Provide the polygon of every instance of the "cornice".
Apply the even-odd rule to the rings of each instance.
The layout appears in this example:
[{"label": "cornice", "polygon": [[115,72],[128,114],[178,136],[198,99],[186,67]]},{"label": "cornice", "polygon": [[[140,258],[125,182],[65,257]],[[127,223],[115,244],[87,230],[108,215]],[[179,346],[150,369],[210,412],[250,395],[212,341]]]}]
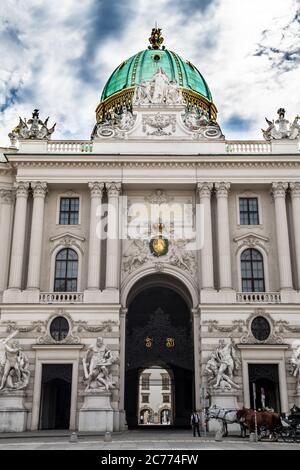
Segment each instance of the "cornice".
[{"label": "cornice", "polygon": [[296,169],[300,168],[300,161],[289,160],[273,161],[252,161],[238,160],[234,161],[209,159],[199,161],[199,157],[192,159],[184,158],[184,160],[176,159],[169,160],[172,156],[165,160],[161,156],[160,159],[143,159],[123,160],[119,159],[113,160],[96,160],[90,161],[84,160],[62,161],[64,160],[56,161],[35,161],[30,160],[14,162],[12,164],[15,169],[20,168],[203,168],[212,168],[227,169],[236,168],[241,169],[245,168],[256,169],[272,169],[277,168],[292,169]]}]

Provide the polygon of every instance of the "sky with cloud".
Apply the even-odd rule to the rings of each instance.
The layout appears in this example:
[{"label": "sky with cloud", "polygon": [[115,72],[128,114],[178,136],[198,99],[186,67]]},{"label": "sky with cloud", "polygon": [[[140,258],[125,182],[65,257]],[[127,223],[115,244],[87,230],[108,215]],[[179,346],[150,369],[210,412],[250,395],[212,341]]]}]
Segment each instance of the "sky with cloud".
[{"label": "sky with cloud", "polygon": [[162,28],[166,46],[197,66],[208,82],[219,111],[219,121],[227,139],[261,139],[261,127],[266,127],[264,117],[274,118],[279,107],[286,107],[288,119],[300,113],[300,0],[161,0],[155,3],[150,0],[0,0],[0,145],[9,144],[7,133],[18,123],[18,115],[29,118],[34,108],[40,109],[41,119],[50,116],[50,124],[57,121],[57,129],[53,138],[89,139],[95,120],[95,111],[103,88],[112,71],[127,58],[148,47],[148,38],[155,21]]}]

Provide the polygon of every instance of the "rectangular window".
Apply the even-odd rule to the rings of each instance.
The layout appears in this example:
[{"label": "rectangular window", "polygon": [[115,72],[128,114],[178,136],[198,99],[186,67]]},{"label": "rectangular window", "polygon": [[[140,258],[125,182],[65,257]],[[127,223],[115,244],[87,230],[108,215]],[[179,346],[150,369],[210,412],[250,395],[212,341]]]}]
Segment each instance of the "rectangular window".
[{"label": "rectangular window", "polygon": [[142,395],[142,403],[149,403],[149,395]]},{"label": "rectangular window", "polygon": [[142,389],[145,390],[149,390],[150,386],[150,376],[149,374],[146,374],[142,375]]},{"label": "rectangular window", "polygon": [[170,386],[169,380],[169,376],[167,375],[163,375],[162,378],[162,390],[169,390]]},{"label": "rectangular window", "polygon": [[62,197],[60,200],[60,205],[59,224],[62,225],[77,225],[79,222],[79,198],[72,198]]},{"label": "rectangular window", "polygon": [[168,395],[163,395],[163,403],[170,403],[170,396]]},{"label": "rectangular window", "polygon": [[258,202],[258,198],[254,197],[252,198],[239,198],[240,220],[240,225],[259,225],[259,219]]}]

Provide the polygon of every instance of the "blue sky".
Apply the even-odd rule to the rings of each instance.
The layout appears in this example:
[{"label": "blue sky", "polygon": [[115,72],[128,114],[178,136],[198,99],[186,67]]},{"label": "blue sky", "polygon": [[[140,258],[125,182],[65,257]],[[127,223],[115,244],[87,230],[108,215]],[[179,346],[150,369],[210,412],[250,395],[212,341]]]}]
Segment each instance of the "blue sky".
[{"label": "blue sky", "polygon": [[34,108],[39,108],[42,119],[50,115],[50,123],[57,122],[57,129],[53,138],[88,139],[95,121],[95,109],[99,101],[102,89],[111,72],[123,61],[140,50],[147,48],[149,34],[156,21],[162,29],[167,47],[195,63],[208,82],[219,111],[219,122],[227,139],[260,139],[265,116],[275,118],[278,107],[286,107],[288,119],[300,113],[300,0],[161,0],[155,4],[152,0],[50,0],[0,0],[0,145],[8,144],[7,133],[18,123],[18,116],[29,117]]}]

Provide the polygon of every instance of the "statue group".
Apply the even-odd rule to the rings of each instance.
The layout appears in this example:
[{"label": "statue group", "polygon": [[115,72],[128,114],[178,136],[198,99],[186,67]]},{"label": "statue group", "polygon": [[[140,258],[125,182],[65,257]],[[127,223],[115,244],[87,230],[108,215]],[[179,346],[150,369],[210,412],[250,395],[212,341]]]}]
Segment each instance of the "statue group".
[{"label": "statue group", "polygon": [[3,349],[0,356],[0,390],[21,390],[26,388],[29,382],[30,375],[28,358],[24,353],[18,341],[14,339],[18,332],[19,331],[15,331],[5,339],[0,341],[0,345]]},{"label": "statue group", "polygon": [[112,365],[117,362],[117,356],[109,349],[105,345],[102,337],[98,337],[95,345],[90,345],[83,359],[84,379],[86,386],[85,392],[93,390],[104,390],[109,391],[115,388],[116,384],[113,380],[111,369]]},{"label": "statue group", "polygon": [[9,135],[10,140],[12,145],[15,146],[17,140],[22,139],[27,140],[25,139],[39,140],[50,139],[55,129],[56,124],[54,124],[49,130],[48,125],[49,116],[44,122],[39,118],[39,110],[36,108],[32,114],[32,118],[27,121],[19,116],[19,122],[17,126],[13,129]]},{"label": "statue group", "polygon": [[298,123],[300,116],[296,116],[293,122],[291,124],[285,117],[285,109],[280,108],[277,113],[279,117],[274,123],[274,120],[271,121],[266,118],[266,123],[267,121],[269,127],[265,130],[262,129],[263,135],[266,141],[274,140],[287,139],[291,140],[300,139],[300,126]]},{"label": "statue group", "polygon": [[213,389],[227,390],[231,390],[232,388],[239,389],[239,385],[234,382],[233,378],[234,374],[240,367],[240,360],[238,359],[235,345],[233,341],[226,345],[224,340],[220,340],[217,349],[212,354],[206,365],[205,374],[208,378],[208,383]]},{"label": "statue group", "polygon": [[133,100],[133,104],[139,105],[144,104],[175,104],[182,103],[182,96],[178,89],[177,84],[174,80],[171,80],[160,66],[157,71],[149,81],[144,81],[140,84],[136,86],[135,92]]}]

